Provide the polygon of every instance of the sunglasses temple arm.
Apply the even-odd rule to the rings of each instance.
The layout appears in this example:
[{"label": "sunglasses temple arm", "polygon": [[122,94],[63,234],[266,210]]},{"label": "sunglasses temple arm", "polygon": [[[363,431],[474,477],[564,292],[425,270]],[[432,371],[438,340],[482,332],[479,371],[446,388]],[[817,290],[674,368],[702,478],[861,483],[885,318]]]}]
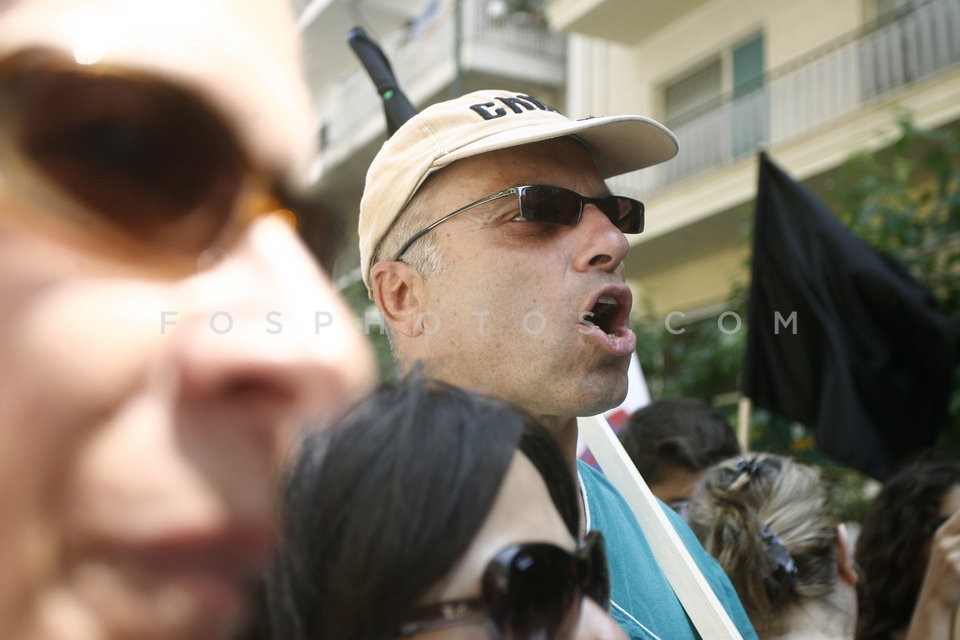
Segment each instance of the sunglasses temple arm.
[{"label": "sunglasses temple arm", "polygon": [[402,245],[394,260],[397,261],[402,257],[413,243],[420,238],[442,223],[452,218],[468,211],[476,207],[517,192],[517,188],[510,188],[469,204],[446,215],[440,218],[412,236]]}]

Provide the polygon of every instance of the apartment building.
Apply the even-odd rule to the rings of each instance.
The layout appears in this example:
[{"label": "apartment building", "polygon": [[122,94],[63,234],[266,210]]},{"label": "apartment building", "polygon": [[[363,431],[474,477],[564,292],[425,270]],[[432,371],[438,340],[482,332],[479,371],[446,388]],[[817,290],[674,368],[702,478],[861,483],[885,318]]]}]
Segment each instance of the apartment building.
[{"label": "apartment building", "polygon": [[686,321],[718,315],[733,280],[746,280],[747,239],[756,187],[756,151],[761,147],[797,178],[819,184],[856,150],[884,148],[898,132],[896,109],[909,110],[920,128],[960,127],[960,0],[547,0],[546,11],[550,27],[568,33],[567,107],[572,116],[641,112],[667,123],[678,135],[681,150],[677,158],[663,166],[610,180],[614,190],[637,196],[647,203],[647,229],[637,237],[627,263],[628,278],[637,292],[648,297],[660,316],[678,310]]},{"label": "apartment building", "polygon": [[[535,94],[573,117],[639,112],[667,123],[680,137],[681,154],[665,165],[610,180],[612,189],[644,200],[648,211],[646,231],[630,240],[636,245],[627,260],[627,276],[639,299],[649,300],[660,315],[681,311],[672,321],[675,325],[720,314],[732,282],[745,280],[749,229],[756,186],[756,150],[764,148],[795,177],[821,184],[853,151],[886,147],[897,134],[897,109],[909,110],[920,127],[960,126],[960,0],[295,0],[305,40],[309,79],[318,105],[317,134],[322,152],[314,168],[321,200],[354,227],[365,170],[386,135],[381,100],[346,43],[349,28],[360,24],[381,43],[406,94],[418,109],[453,95],[485,87],[518,88]],[[359,259],[348,251],[336,272],[348,283]]]}]

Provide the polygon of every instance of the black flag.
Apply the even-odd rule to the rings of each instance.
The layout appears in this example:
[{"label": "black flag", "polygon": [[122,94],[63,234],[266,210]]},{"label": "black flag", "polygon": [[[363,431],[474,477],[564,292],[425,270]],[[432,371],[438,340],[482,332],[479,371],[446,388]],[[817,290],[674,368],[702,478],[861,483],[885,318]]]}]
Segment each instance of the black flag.
[{"label": "black flag", "polygon": [[760,154],[748,320],[749,327],[742,390],[757,406],[812,427],[819,450],[875,478],[884,479],[903,459],[933,444],[945,420],[953,373],[960,354],[960,327],[938,309],[929,292],[899,264],[855,237],[813,192],[784,173],[764,154]]}]

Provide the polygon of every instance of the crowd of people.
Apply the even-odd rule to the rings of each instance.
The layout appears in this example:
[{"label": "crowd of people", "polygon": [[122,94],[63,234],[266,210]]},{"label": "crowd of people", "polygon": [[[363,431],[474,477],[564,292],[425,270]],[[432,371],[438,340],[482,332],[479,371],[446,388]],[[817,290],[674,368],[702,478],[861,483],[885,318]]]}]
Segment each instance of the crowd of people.
[{"label": "crowd of people", "polygon": [[[358,223],[362,278],[385,321],[401,380],[378,388],[372,352],[322,266],[332,257],[308,250],[290,222],[298,215],[327,215],[304,207],[314,128],[291,7],[279,0],[0,0],[0,638],[15,640],[161,640],[459,638],[530,640],[680,640],[710,637],[682,604],[629,504],[601,472],[577,460],[577,417],[597,414],[622,402],[636,339],[628,324],[633,299],[623,276],[628,237],[644,228],[644,204],[610,192],[605,179],[668,161],[678,152],[676,137],[658,122],[636,114],[572,120],[525,91],[483,90],[433,105],[410,119],[384,143],[367,172]],[[960,595],[960,473],[954,462],[907,470],[887,484],[866,520],[855,554],[814,470],[782,456],[742,452],[715,412],[692,401],[666,401],[634,417],[638,466],[666,503],[663,512],[733,632],[741,638],[852,638],[947,639]]]}]

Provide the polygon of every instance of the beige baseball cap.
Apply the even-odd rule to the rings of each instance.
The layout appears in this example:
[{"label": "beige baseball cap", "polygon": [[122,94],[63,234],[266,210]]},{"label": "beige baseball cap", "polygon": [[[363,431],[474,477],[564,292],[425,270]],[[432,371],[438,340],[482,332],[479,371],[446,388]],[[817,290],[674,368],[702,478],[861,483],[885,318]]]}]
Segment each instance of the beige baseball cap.
[{"label": "beige baseball cap", "polygon": [[528,94],[502,90],[483,90],[430,106],[409,120],[384,143],[368,169],[359,214],[359,238],[362,277],[369,290],[371,285],[369,276],[373,254],[403,209],[430,174],[458,160],[492,151],[565,136],[575,137],[590,149],[599,172],[604,179],[670,160],[678,151],[677,139],[669,129],[654,120],[638,115],[595,117],[572,120]]}]

